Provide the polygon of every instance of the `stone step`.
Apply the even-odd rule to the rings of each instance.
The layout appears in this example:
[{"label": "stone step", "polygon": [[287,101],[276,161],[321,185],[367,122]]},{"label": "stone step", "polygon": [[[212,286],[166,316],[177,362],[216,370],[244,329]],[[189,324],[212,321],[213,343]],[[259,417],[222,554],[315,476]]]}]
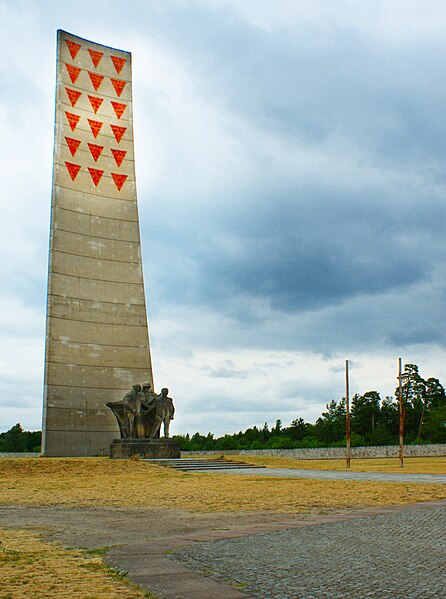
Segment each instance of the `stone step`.
[{"label": "stone step", "polygon": [[158,459],[152,459],[152,461],[160,463],[161,465],[166,464],[184,465],[182,466],[191,465],[199,465],[213,467],[211,466],[224,465],[228,466],[233,465],[238,465],[245,466],[249,464],[238,462],[231,462],[220,460],[219,461],[215,460],[208,460],[196,461],[186,460],[162,459],[164,460]]},{"label": "stone step", "polygon": [[263,468],[263,467],[248,465],[242,467],[227,465],[229,466],[204,466],[200,465],[194,466],[170,465],[167,464],[163,467],[168,467],[183,471],[202,471],[225,470],[231,470],[250,469],[254,469]]},{"label": "stone step", "polygon": [[146,461],[162,466],[168,467],[184,471],[203,471],[229,469],[251,469],[264,468],[264,466],[259,466],[243,462],[228,461],[219,459],[187,458],[181,458],[179,459],[147,459]]}]

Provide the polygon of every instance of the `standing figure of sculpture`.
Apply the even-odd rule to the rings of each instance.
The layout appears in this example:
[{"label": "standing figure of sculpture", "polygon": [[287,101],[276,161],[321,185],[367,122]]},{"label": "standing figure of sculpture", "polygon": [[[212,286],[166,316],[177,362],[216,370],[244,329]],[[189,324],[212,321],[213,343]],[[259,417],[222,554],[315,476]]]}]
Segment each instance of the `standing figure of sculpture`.
[{"label": "standing figure of sculpture", "polygon": [[[149,438],[151,437],[155,421],[155,409],[154,402],[157,395],[152,388],[150,383],[144,383],[142,386],[142,392],[140,393],[141,399],[142,415],[142,419],[144,430],[144,437]],[[159,438],[159,430],[157,435]]]},{"label": "standing figure of sculpture", "polygon": [[151,435],[151,438],[155,438],[160,429],[161,423],[164,423],[164,437],[168,439],[169,433],[170,421],[174,419],[175,408],[174,407],[172,398],[168,397],[168,388],[163,388],[160,394],[155,397],[153,403],[155,414],[155,420]]},{"label": "standing figure of sculpture", "polygon": [[137,384],[132,386],[132,390],[127,393],[122,400],[124,405],[124,413],[128,438],[140,438],[144,436],[144,430],[142,422],[141,407],[141,399],[140,395],[141,389],[141,385]]}]

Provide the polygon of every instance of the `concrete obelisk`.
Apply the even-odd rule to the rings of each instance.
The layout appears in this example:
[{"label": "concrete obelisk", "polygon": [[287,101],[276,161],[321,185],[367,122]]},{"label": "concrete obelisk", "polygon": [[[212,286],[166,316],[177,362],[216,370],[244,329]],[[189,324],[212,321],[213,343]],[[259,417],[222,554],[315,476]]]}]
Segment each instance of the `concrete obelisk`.
[{"label": "concrete obelisk", "polygon": [[149,382],[153,385],[142,266],[135,176],[132,107],[131,54],[79,38],[58,30],[56,112],[48,287],[43,421],[43,454],[49,456],[86,456],[108,454],[110,442],[119,435],[115,419],[105,402],[118,400],[136,383]]}]

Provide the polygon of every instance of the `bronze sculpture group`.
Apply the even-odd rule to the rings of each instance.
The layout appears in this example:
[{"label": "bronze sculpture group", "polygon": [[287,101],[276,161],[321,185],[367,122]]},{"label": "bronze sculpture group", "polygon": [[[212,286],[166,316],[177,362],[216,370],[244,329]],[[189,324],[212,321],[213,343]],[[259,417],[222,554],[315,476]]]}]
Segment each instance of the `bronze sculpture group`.
[{"label": "bronze sculpture group", "polygon": [[140,439],[147,438],[154,439],[159,438],[161,425],[164,424],[164,437],[169,438],[169,432],[170,422],[174,417],[175,410],[172,399],[168,395],[168,388],[163,388],[160,394],[156,394],[149,383],[144,383],[143,385],[137,384],[133,385],[131,390],[125,395],[121,401],[115,402],[108,402],[107,405],[114,413],[118,423],[122,439]]}]

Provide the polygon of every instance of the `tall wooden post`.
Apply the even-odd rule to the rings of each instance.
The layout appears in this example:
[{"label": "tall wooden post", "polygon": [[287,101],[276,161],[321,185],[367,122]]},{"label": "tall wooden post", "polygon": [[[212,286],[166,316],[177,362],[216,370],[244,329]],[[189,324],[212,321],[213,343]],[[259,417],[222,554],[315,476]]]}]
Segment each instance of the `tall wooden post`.
[{"label": "tall wooden post", "polygon": [[350,423],[350,414],[349,391],[349,376],[348,361],[347,359],[345,364],[346,380],[346,467],[350,469],[351,461],[351,446]]},{"label": "tall wooden post", "polygon": [[399,384],[399,459],[400,467],[403,468],[403,460],[404,444],[404,408],[403,404],[402,381],[402,360],[403,359],[399,358],[399,372],[398,376]]}]

